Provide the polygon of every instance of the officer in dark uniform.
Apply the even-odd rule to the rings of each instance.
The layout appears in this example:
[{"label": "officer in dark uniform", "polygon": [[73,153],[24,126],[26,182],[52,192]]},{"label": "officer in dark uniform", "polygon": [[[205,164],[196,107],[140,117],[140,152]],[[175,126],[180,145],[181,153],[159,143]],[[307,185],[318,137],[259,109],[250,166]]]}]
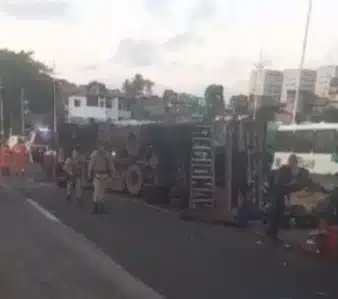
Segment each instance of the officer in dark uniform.
[{"label": "officer in dark uniform", "polygon": [[267,236],[274,241],[278,241],[278,233],[283,223],[283,219],[285,208],[285,201],[287,197],[293,192],[300,190],[307,186],[311,184],[311,180],[309,176],[309,172],[305,169],[298,166],[298,159],[296,155],[291,155],[288,160],[288,164],[281,166],[276,172],[274,176],[274,180],[271,192],[273,192],[271,199],[269,210],[269,216],[268,223]]}]

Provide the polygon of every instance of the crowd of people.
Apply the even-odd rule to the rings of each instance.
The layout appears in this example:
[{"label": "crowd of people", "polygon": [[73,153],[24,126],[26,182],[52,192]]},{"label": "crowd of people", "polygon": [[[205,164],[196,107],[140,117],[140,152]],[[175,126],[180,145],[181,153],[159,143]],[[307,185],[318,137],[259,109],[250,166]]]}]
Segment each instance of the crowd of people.
[{"label": "crowd of people", "polygon": [[[59,164],[66,180],[66,198],[69,203],[72,199],[73,195],[78,203],[83,203],[83,186],[88,179],[93,184],[93,213],[105,213],[103,200],[109,179],[114,170],[114,165],[112,160],[112,156],[105,148],[105,144],[101,142],[95,150],[91,154],[88,160],[81,150],[80,146],[76,146],[72,149],[71,154],[64,162]],[[0,144],[0,158],[1,176],[6,177],[14,175],[18,177],[24,177],[27,165],[31,162],[30,155],[23,140],[18,138],[17,143],[11,147],[6,143]],[[54,178],[56,162],[56,158],[55,151],[51,151],[48,147],[44,151],[43,160],[38,162],[41,163],[43,172],[49,177]]]},{"label": "crowd of people", "polygon": [[0,162],[1,172],[3,176],[9,176],[14,173],[17,176],[24,176],[25,172],[27,158],[27,150],[23,140],[19,139],[17,142],[11,149],[8,144],[4,143],[0,144]]}]

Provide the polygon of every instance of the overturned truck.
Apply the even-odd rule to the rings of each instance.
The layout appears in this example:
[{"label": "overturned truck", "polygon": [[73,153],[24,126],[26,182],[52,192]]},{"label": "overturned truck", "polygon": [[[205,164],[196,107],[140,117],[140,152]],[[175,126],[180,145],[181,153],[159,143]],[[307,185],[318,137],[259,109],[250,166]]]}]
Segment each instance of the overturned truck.
[{"label": "overturned truck", "polygon": [[112,178],[110,185],[110,189],[114,191],[126,192],[133,196],[139,196],[146,193],[148,194],[147,198],[152,198],[149,193],[161,195],[162,201],[168,195],[172,186],[177,185],[177,182],[186,180],[186,171],[189,167],[189,156],[191,149],[191,128],[194,124],[189,123],[173,124],[146,122],[123,122],[112,125],[110,124],[90,124],[81,126],[73,124],[64,124],[59,130],[59,150],[65,158],[69,156],[72,149],[75,145],[79,145],[88,159],[94,149],[98,141],[105,141],[107,148],[113,155],[116,172]]},{"label": "overturned truck", "polygon": [[[59,130],[59,145],[67,157],[72,149],[77,143],[88,157],[99,140],[106,142],[107,148],[113,155],[116,172],[112,178],[109,186],[112,191],[124,192],[134,196],[144,196],[145,200],[155,203],[170,203],[174,198],[181,207],[187,207],[191,196],[192,161],[193,143],[192,136],[198,126],[211,126],[211,123],[200,122],[188,123],[138,122],[123,122],[115,124],[93,124],[82,126],[71,124],[65,124],[63,128]],[[212,170],[210,170],[210,177],[203,179],[207,184],[212,184],[212,188],[217,187],[229,189],[228,198],[238,198],[238,185],[246,185],[249,181],[254,181],[260,164],[255,153],[264,151],[263,146],[264,128],[251,120],[235,120],[230,121],[222,120],[213,124],[212,158]],[[229,185],[234,185],[234,188],[229,188]]]}]

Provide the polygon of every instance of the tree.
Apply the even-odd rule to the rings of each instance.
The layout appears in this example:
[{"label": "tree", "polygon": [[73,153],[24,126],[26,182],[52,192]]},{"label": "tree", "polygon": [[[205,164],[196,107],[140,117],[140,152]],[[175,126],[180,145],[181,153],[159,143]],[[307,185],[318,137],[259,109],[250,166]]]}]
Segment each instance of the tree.
[{"label": "tree", "polygon": [[178,99],[178,95],[174,90],[170,89],[167,89],[163,92],[162,99],[166,108],[169,109]]},{"label": "tree", "polygon": [[152,89],[154,85],[154,82],[148,79],[145,79],[141,74],[137,74],[131,79],[126,79],[123,84],[122,89],[125,94],[129,97],[136,98],[134,97],[141,96],[152,95]]},{"label": "tree", "polygon": [[300,96],[299,94],[300,99],[299,103],[300,102],[298,107],[300,107],[300,112],[297,112],[296,117],[296,121],[298,122],[311,121],[312,116],[316,107],[326,106],[327,101],[323,101],[319,98],[312,92],[301,91]]},{"label": "tree", "polygon": [[248,114],[249,112],[249,103],[248,98],[246,95],[240,94],[239,95],[235,95],[230,98],[230,107],[233,112],[237,114]]},{"label": "tree", "polygon": [[215,116],[219,115],[223,115],[225,110],[224,100],[223,93],[223,87],[222,85],[212,84],[207,87],[205,91],[205,99],[206,103],[207,115],[206,117],[209,119],[213,119]]},{"label": "tree", "polygon": [[96,81],[91,81],[91,83],[90,81],[86,87],[87,91],[87,92],[92,93],[96,93],[105,95],[107,94],[107,90],[106,85],[100,82]]},{"label": "tree", "polygon": [[334,107],[330,107],[330,106],[322,109],[318,109],[314,110],[312,114],[311,121],[316,122],[322,122],[320,121],[331,123],[337,123],[338,121],[338,109]]},{"label": "tree", "polygon": [[0,75],[3,87],[4,87],[4,116],[5,130],[7,133],[11,120],[13,129],[20,127],[20,97],[21,89],[24,88],[24,98],[29,104],[29,110],[35,113],[47,113],[51,111],[53,106],[53,80],[51,76],[51,72],[52,70],[42,63],[33,58],[33,52],[24,52],[26,51],[15,52],[4,49],[0,50]]}]

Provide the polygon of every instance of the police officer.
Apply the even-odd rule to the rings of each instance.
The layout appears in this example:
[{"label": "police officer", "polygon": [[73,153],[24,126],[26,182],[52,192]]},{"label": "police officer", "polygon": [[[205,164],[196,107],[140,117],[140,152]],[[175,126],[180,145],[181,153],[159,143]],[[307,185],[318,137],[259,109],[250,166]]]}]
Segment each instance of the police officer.
[{"label": "police officer", "polygon": [[298,166],[298,159],[296,155],[291,154],[286,165],[282,165],[277,171],[274,177],[274,180],[272,188],[272,192],[269,215],[269,226],[267,231],[267,235],[274,241],[279,241],[278,237],[278,233],[283,223],[284,214],[285,208],[285,202],[289,195],[293,192],[295,192],[307,187],[313,185],[313,183],[309,176],[309,172],[304,168]]},{"label": "police officer", "polygon": [[93,213],[105,213],[104,207],[104,203],[103,201],[108,181],[111,175],[114,170],[114,167],[112,159],[112,155],[106,150],[103,142],[100,142],[97,149],[93,151],[90,157],[88,165],[88,178],[93,179],[93,185],[94,189],[93,196]]},{"label": "police officer", "polygon": [[71,153],[71,157],[65,160],[64,169],[65,173],[66,171],[67,178],[66,193],[66,197],[67,201],[71,201],[72,191],[75,190],[75,197],[78,203],[82,203],[82,186],[85,168],[85,160],[83,155],[81,154],[79,146],[76,146]]}]

